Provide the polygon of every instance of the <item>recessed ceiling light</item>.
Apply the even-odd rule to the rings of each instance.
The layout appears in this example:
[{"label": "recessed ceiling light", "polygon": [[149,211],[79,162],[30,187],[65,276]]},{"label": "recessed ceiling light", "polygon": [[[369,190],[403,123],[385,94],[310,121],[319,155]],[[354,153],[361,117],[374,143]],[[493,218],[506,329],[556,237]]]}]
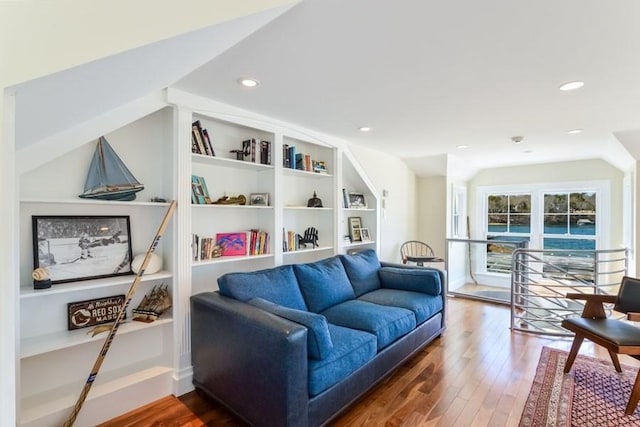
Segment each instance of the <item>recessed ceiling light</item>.
[{"label": "recessed ceiling light", "polygon": [[568,134],[578,134],[584,131],[582,130],[584,129],[572,129],[567,131]]},{"label": "recessed ceiling light", "polygon": [[465,149],[469,147],[469,146],[465,144],[462,144],[455,146],[459,149]]},{"label": "recessed ceiling light", "polygon": [[559,89],[563,91],[569,91],[581,88],[584,86],[584,82],[580,81],[573,81],[560,85]]},{"label": "recessed ceiling light", "polygon": [[241,79],[238,79],[239,84],[240,84],[243,86],[251,88],[255,87],[259,85],[259,83],[257,80],[249,78],[240,78]]},{"label": "recessed ceiling light", "polygon": [[522,136],[513,136],[511,139],[514,144],[519,144],[523,141],[524,137]]},{"label": "recessed ceiling light", "polygon": [[523,153],[528,154],[534,153],[533,152],[533,150],[526,150],[524,151],[523,152]]},{"label": "recessed ceiling light", "polygon": [[371,128],[369,127],[363,126],[365,127],[360,127],[359,130],[363,132],[367,132],[371,131]]}]

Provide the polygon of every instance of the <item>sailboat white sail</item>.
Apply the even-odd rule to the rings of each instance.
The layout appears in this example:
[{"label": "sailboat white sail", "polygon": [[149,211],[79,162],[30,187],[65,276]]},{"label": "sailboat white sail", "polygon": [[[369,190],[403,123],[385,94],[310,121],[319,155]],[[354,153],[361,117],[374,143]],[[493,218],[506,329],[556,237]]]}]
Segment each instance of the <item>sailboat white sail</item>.
[{"label": "sailboat white sail", "polygon": [[124,164],[104,137],[100,137],[87,176],[83,193],[78,196],[84,198],[111,200],[131,201],[136,198],[136,193],[144,189],[144,185],[139,182]]}]

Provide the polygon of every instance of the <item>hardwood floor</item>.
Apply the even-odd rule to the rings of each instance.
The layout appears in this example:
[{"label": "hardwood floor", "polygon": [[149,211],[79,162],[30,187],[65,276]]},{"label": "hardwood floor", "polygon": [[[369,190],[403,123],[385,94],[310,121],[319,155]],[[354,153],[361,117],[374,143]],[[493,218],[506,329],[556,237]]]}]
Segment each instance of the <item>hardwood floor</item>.
[{"label": "hardwood floor", "polygon": [[[569,350],[571,342],[570,338],[546,337],[509,331],[509,307],[458,298],[448,298],[447,329],[444,335],[428,346],[334,420],[331,426],[391,426],[517,426],[528,395],[542,347],[547,346]],[[101,427],[148,426],[162,427],[231,426],[246,426],[243,422],[216,403],[204,399],[194,391],[178,398],[170,396],[105,423]],[[606,351],[585,341],[581,350],[582,354],[608,359]],[[623,355],[621,362],[634,367],[640,364],[634,359]]]}]

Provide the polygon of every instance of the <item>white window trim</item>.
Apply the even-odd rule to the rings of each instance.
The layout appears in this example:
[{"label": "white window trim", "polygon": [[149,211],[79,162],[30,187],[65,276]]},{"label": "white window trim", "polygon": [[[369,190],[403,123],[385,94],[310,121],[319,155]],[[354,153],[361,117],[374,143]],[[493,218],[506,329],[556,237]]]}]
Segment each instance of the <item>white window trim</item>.
[{"label": "white window trim", "polygon": [[[593,181],[579,181],[509,185],[481,186],[476,188],[476,213],[474,223],[476,230],[484,236],[487,229],[487,199],[490,194],[531,194],[531,213],[532,217],[531,228],[531,235],[542,238],[543,224],[543,216],[540,209],[544,193],[561,192],[576,192],[593,191],[597,192],[596,207],[598,226],[598,231],[596,236],[596,249],[611,249],[611,234],[610,230],[611,220],[610,204],[611,194],[611,183],[606,180],[595,180]],[[530,247],[540,248],[542,241],[531,242]]]}]

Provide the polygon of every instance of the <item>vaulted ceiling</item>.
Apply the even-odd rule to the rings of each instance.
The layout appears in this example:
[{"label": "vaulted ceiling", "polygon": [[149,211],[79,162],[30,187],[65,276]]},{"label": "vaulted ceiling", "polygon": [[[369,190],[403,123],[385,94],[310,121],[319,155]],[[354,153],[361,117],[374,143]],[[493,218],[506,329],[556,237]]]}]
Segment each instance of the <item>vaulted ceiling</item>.
[{"label": "vaulted ceiling", "polygon": [[[640,2],[634,0],[541,0],[530,2],[507,0],[453,0],[446,2],[427,0],[404,0],[396,3],[383,0],[305,0],[288,9],[272,10],[151,45],[23,85],[16,109],[31,112],[18,123],[17,135],[27,144],[87,115],[101,114],[131,94],[139,95],[156,87],[172,86],[316,130],[402,157],[418,175],[442,173],[442,162],[451,157],[472,169],[593,158],[602,158],[625,170],[640,153]],[[68,102],[63,112],[54,105],[38,105],[44,93],[58,97],[90,92],[80,103]],[[584,81],[584,88],[567,92],[559,91],[560,84],[576,80]],[[237,84],[239,77],[255,77],[261,84],[251,90]],[[46,123],[32,130],[33,118],[46,118]],[[521,144],[513,144],[512,136],[524,136]],[[366,134],[358,129],[364,125],[372,128]],[[583,129],[579,134],[567,134],[570,129]],[[95,96],[106,97],[110,102],[102,102]]]}]

